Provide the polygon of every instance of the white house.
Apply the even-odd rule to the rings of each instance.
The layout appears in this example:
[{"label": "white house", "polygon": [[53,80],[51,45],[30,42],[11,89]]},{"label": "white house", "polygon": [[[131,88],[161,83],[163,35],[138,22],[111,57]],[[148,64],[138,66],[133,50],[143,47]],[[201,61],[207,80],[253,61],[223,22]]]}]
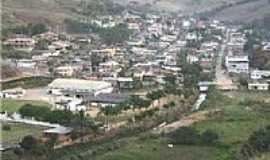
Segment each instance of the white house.
[{"label": "white house", "polygon": [[17,60],[16,63],[17,63],[17,67],[28,68],[34,68],[35,67],[37,63],[31,59],[20,59],[22,60]]},{"label": "white house", "polygon": [[248,85],[248,89],[250,90],[254,90],[265,91],[269,90],[269,83],[265,82],[253,81],[255,82],[249,82]]},{"label": "white house", "polygon": [[25,94],[25,90],[21,88],[16,88],[12,89],[9,89],[1,91],[0,97],[3,98],[17,98],[21,97]]},{"label": "white house", "polygon": [[77,66],[59,66],[61,67],[57,67],[55,71],[57,74],[64,76],[71,76],[75,74],[75,73],[81,69],[81,67]]},{"label": "white house", "polygon": [[270,78],[270,70],[253,70],[250,74],[250,78],[254,80],[256,80],[266,78]]},{"label": "white house", "polygon": [[249,60],[248,56],[226,56],[225,64],[227,69],[229,73],[249,73]]},{"label": "white house", "polygon": [[31,51],[35,46],[36,41],[35,40],[31,38],[21,37],[15,37],[17,38],[12,38],[8,39],[5,43],[4,41],[4,44],[12,47],[18,50],[22,50]]}]

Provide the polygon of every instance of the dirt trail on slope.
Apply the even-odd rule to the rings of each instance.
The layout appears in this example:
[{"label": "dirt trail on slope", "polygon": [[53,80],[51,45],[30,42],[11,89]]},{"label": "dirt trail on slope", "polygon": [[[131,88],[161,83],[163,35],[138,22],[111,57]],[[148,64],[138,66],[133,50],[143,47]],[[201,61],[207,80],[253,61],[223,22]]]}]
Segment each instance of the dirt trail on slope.
[{"label": "dirt trail on slope", "polygon": [[209,115],[215,113],[220,112],[220,110],[216,109],[217,110],[201,111],[197,112],[192,114],[185,117],[184,117],[178,121],[168,124],[166,124],[157,128],[154,129],[154,133],[159,133],[157,134],[164,133],[169,133],[174,131],[178,129],[178,128],[185,127],[189,126],[197,122],[201,122],[202,121],[207,120]]}]

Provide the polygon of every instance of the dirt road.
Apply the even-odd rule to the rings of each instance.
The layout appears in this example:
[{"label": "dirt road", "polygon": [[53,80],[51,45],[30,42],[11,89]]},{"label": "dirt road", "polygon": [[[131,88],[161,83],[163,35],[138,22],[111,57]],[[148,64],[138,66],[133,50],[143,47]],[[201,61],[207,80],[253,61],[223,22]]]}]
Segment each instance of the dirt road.
[{"label": "dirt road", "polygon": [[209,114],[215,113],[221,111],[219,110],[211,110],[209,111],[203,111],[197,112],[185,117],[178,121],[168,124],[162,126],[154,129],[154,133],[159,133],[157,134],[164,133],[169,133],[174,131],[178,129],[178,128],[185,127],[189,126],[197,122],[203,121],[207,119]]},{"label": "dirt road", "polygon": [[225,58],[226,43],[228,42],[229,36],[229,32],[228,30],[226,34],[227,40],[222,44],[221,49],[218,55],[216,65],[216,71],[215,75],[216,77],[215,81],[219,89],[224,90],[232,90],[237,89],[237,87],[233,82],[231,78],[228,74],[224,68],[223,70],[222,64],[224,56]]}]

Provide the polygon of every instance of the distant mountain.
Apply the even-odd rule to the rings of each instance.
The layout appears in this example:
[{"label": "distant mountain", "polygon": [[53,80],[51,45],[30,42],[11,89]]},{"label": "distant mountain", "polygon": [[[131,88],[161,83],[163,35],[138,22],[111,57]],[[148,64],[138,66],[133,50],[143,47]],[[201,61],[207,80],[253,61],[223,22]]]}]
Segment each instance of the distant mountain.
[{"label": "distant mountain", "polygon": [[2,16],[3,24],[5,25],[21,23],[40,22],[44,22],[48,23],[52,25],[58,24],[62,24],[65,18],[71,17],[73,16],[77,16],[76,11],[76,9],[80,2],[80,0],[2,0]]},{"label": "distant mountain", "polygon": [[190,15],[196,13],[205,13],[209,17],[225,21],[238,22],[250,22],[256,19],[261,19],[266,15],[270,14],[270,0],[113,0],[116,2],[123,4],[127,6],[136,6],[137,8],[140,6],[142,7],[146,5],[151,9],[155,11],[161,11],[180,12],[185,15]]},{"label": "distant mountain", "polygon": [[[143,8],[144,10],[163,11],[174,12],[181,13],[185,15],[190,15],[196,13],[208,12],[215,13],[210,16],[221,20],[232,21],[242,21],[246,22],[263,17],[266,14],[270,13],[270,4],[267,2],[270,0],[111,0],[117,3],[129,7],[139,8]],[[53,26],[64,24],[63,23],[66,18],[72,18],[80,16],[81,7],[85,6],[81,2],[100,1],[102,0],[2,0],[2,23],[5,26],[24,23],[37,22],[45,22]],[[209,12],[214,10],[216,12]]]},{"label": "distant mountain", "polygon": [[213,18],[225,21],[229,21],[234,22],[236,21],[249,23],[255,20],[263,19],[265,16],[269,16],[270,14],[270,0],[254,0],[247,3],[245,3],[229,7],[219,12],[216,13],[218,14],[213,15]]},{"label": "distant mountain", "polygon": [[117,3],[119,3],[125,5],[135,5],[139,6],[148,5],[152,10],[167,11],[172,11],[174,12],[179,11],[183,13],[184,14],[191,14],[201,12],[208,11],[221,6],[224,5],[233,4],[243,0],[113,0]]}]

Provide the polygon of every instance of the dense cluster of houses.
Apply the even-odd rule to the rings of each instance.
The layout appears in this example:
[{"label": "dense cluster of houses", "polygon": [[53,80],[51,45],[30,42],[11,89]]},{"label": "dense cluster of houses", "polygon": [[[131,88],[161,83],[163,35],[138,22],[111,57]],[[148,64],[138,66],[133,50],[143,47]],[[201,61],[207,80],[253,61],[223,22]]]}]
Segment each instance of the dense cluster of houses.
[{"label": "dense cluster of houses", "polygon": [[[247,42],[247,38],[246,34],[250,32],[252,32],[247,30],[242,32],[236,29],[232,29],[231,28],[229,37],[229,41],[227,44],[227,54],[225,58],[225,65],[228,72],[231,73],[238,75],[242,74],[247,75],[247,88],[250,90],[268,91],[270,89],[269,87],[270,81],[270,76],[269,74],[270,70],[260,70],[256,68],[252,68],[250,64],[251,64],[250,54],[249,56],[247,52],[244,52],[244,47]],[[269,51],[267,50],[270,43],[264,42],[263,41],[262,45],[263,47],[263,51]]]},{"label": "dense cluster of houses", "polygon": [[[173,76],[177,79],[176,87],[180,87],[183,85],[184,77],[180,63],[186,63],[191,64],[196,63],[200,65],[207,81],[213,81],[212,75],[214,75],[216,62],[216,58],[221,49],[221,46],[227,39],[224,63],[228,73],[239,74],[244,73],[250,75],[250,80],[248,84],[248,89],[253,90],[269,90],[269,71],[253,70],[249,67],[250,60],[248,55],[243,51],[244,45],[247,40],[245,34],[235,29],[228,29],[222,22],[201,20],[194,18],[189,18],[180,16],[148,14],[144,15],[128,12],[124,12],[123,15],[111,16],[103,16],[91,21],[91,23],[103,28],[109,28],[124,23],[130,29],[134,31],[129,40],[122,44],[114,45],[95,45],[97,40],[92,34],[76,35],[61,35],[51,32],[44,33],[33,37],[28,37],[20,35],[8,38],[4,44],[14,48],[14,49],[31,51],[32,58],[28,58],[11,60],[18,68],[31,71],[35,74],[55,76],[55,80],[48,86],[48,94],[54,97],[55,102],[59,108],[63,108],[67,107],[72,110],[83,109],[87,109],[86,104],[106,106],[107,105],[114,105],[123,102],[131,92],[142,88],[147,90],[158,88],[165,83],[165,78]],[[35,45],[42,40],[50,41],[45,50],[35,50]],[[263,48],[268,51],[270,45],[266,43]],[[86,47],[91,44],[91,48]]]}]

